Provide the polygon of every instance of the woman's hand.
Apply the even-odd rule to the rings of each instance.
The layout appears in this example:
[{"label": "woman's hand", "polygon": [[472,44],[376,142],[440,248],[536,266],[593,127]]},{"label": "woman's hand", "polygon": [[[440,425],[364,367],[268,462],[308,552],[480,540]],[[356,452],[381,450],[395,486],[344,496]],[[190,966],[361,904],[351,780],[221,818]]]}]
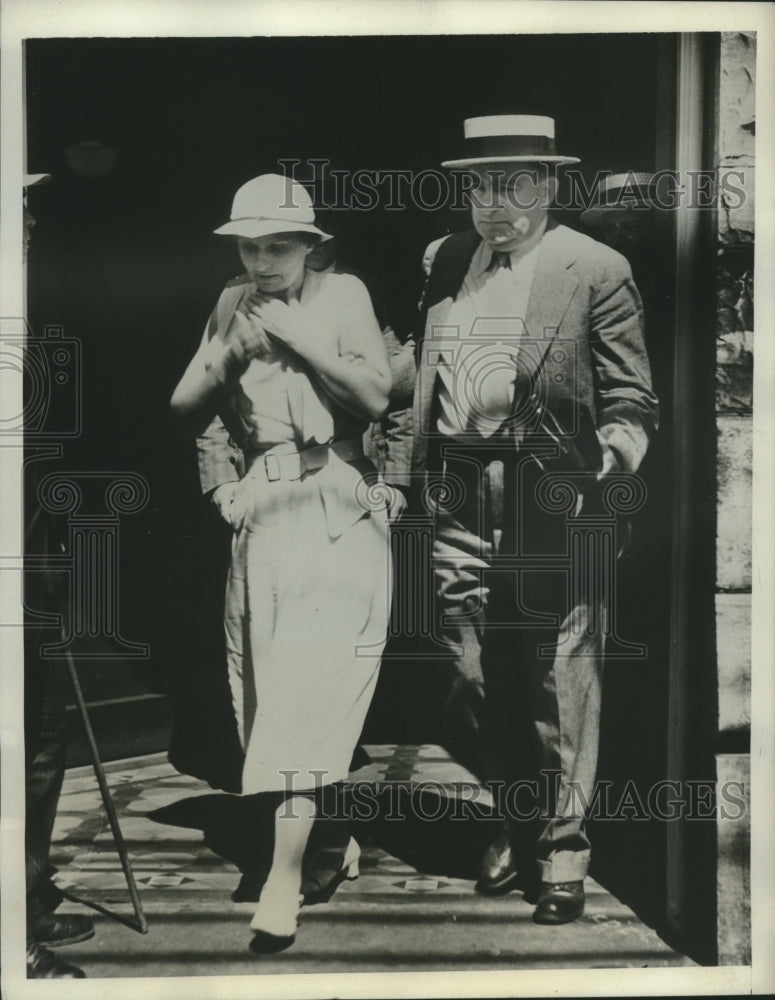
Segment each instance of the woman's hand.
[{"label": "woman's hand", "polygon": [[257,294],[250,297],[247,303],[248,309],[248,318],[257,324],[268,333],[291,349],[300,353],[303,346],[310,336],[299,301],[293,298],[288,304],[277,298],[268,298]]},{"label": "woman's hand", "polygon": [[223,520],[230,525],[232,525],[231,509],[240,485],[239,481],[235,481],[219,485],[212,493],[211,500],[218,511]]},{"label": "woman's hand", "polygon": [[296,298],[287,302],[255,292],[245,300],[245,315],[269,335],[271,341],[280,342],[302,359],[327,393],[350,412],[369,421],[379,420],[386,413],[392,381],[386,349],[366,289],[359,280],[351,276],[337,275],[343,292],[337,317],[339,328],[337,344],[328,343],[327,339],[316,335],[314,320]]},{"label": "woman's hand", "polygon": [[267,356],[271,351],[271,343],[266,330],[260,319],[253,313],[253,307],[255,296],[251,296],[235,311],[230,331],[232,351],[238,361],[246,368],[252,359]]}]

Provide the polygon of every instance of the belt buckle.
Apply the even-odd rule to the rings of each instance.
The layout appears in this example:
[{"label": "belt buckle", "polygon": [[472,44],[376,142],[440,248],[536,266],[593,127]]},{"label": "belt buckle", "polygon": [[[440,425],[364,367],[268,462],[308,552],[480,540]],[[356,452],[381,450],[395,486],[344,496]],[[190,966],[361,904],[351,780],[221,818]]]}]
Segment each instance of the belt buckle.
[{"label": "belt buckle", "polygon": [[267,480],[270,482],[280,481],[281,477],[281,470],[278,456],[275,454],[266,454],[263,458]]}]

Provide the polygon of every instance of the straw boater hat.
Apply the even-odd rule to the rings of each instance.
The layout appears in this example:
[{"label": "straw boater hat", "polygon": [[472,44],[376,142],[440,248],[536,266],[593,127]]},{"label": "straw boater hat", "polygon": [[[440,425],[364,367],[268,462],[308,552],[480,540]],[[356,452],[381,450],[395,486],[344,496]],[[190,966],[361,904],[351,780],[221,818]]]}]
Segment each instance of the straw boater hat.
[{"label": "straw boater hat", "polygon": [[251,239],[283,232],[302,232],[316,235],[325,241],[333,238],[315,226],[314,210],[309,194],[301,184],[289,177],[275,174],[265,174],[249,180],[237,190],[233,202],[230,221],[213,231],[217,234],[239,236]]},{"label": "straw boater hat", "polygon": [[533,115],[496,115],[466,119],[464,123],[464,156],[459,159],[444,161],[442,167],[465,167],[486,163],[542,162],[563,164],[580,162],[580,158],[558,155],[555,146],[555,123],[552,117]]},{"label": "straw boater hat", "polygon": [[598,189],[596,203],[581,213],[580,221],[587,225],[602,224],[612,213],[654,207],[650,192],[650,188],[654,175],[646,172],[630,172],[610,175],[604,179]]}]

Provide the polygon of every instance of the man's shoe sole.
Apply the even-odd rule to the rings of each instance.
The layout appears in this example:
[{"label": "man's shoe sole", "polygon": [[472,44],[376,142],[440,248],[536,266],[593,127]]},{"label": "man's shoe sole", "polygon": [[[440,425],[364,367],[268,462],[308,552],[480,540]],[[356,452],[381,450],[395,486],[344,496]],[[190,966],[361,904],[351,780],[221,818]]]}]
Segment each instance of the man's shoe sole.
[{"label": "man's shoe sole", "polygon": [[559,925],[569,923],[581,917],[585,911],[583,905],[577,912],[567,916],[560,916],[550,913],[543,914],[538,908],[533,915],[533,921],[538,924],[545,925]]}]

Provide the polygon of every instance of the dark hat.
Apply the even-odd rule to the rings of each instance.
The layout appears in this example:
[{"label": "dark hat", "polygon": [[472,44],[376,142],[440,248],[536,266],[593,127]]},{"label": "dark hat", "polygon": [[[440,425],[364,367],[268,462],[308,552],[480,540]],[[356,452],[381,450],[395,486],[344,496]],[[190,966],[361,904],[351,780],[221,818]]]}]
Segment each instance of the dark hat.
[{"label": "dark hat", "polygon": [[531,162],[570,163],[580,162],[578,157],[558,155],[555,146],[555,123],[552,117],[533,115],[496,115],[465,119],[464,124],[464,156],[458,159],[443,161],[442,167],[463,167],[486,163]]}]

